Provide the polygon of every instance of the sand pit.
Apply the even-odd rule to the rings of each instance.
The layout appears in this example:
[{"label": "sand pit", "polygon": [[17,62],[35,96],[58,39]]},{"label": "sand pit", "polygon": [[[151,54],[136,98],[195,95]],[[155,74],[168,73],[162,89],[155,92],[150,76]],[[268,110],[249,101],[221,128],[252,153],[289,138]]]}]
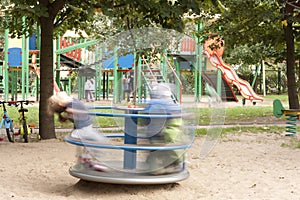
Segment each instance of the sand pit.
[{"label": "sand pit", "polygon": [[219,199],[300,199],[300,180],[298,176],[300,169],[300,149],[285,147],[281,144],[289,144],[291,139],[282,135],[267,133],[256,134],[252,133],[243,133],[238,135],[228,134],[220,140],[210,154],[204,157],[199,157],[204,138],[197,138],[193,145],[189,150],[187,167],[191,176],[186,180],[177,183],[164,185],[118,185],[81,181],[69,175],[68,170],[76,161],[75,155],[78,147],[57,139],[31,143],[9,143],[5,141],[0,142],[1,167],[0,172],[1,179],[0,186],[0,199],[4,200],[11,199],[21,200],[26,199],[34,200],[93,199],[103,199],[107,200],[120,199],[140,200],[147,199],[169,199],[174,200]]}]

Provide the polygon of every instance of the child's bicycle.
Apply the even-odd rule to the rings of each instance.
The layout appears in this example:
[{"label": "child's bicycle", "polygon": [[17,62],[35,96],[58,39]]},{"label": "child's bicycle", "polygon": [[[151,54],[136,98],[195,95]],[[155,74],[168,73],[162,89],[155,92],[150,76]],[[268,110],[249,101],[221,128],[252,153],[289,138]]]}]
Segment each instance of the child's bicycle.
[{"label": "child's bicycle", "polygon": [[2,119],[0,125],[0,129],[4,125],[6,132],[8,140],[13,143],[14,141],[14,135],[13,120],[10,118],[9,118],[6,108],[5,104],[8,102],[2,101],[0,102],[3,108],[3,114]]},{"label": "child's bicycle", "polygon": [[20,115],[20,117],[19,119],[21,123],[21,125],[19,129],[18,134],[23,136],[24,142],[27,144],[29,135],[33,132],[32,127],[27,124],[27,120],[25,114],[27,111],[28,113],[28,109],[24,108],[24,105],[28,105],[28,104],[33,102],[34,101],[25,100],[21,100],[19,101],[12,101],[8,102],[10,106],[16,106],[16,107],[20,106],[20,109],[18,111]]}]

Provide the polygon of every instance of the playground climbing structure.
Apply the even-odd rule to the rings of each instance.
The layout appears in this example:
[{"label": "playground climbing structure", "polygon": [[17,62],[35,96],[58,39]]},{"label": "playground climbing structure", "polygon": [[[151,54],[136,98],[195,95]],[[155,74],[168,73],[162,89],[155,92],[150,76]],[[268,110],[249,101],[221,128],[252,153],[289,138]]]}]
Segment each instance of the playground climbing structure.
[{"label": "playground climbing structure", "polygon": [[174,101],[179,101],[181,104],[182,100],[182,83],[179,77],[174,69],[175,68],[171,63],[165,54],[162,54],[160,59],[164,61],[164,63],[160,62],[153,62],[149,63],[145,58],[143,55],[142,58],[141,71],[145,84],[151,93],[151,89],[155,86],[160,83],[171,83],[176,84],[177,88],[173,90],[179,92],[174,92]]}]

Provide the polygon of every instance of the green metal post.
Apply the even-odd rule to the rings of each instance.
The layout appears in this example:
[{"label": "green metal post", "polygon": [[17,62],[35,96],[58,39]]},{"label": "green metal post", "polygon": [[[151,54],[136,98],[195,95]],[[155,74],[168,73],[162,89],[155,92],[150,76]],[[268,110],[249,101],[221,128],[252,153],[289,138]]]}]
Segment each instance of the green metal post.
[{"label": "green metal post", "polygon": [[[21,82],[22,100],[24,100],[28,98],[29,90],[29,38],[25,35],[27,34],[23,34],[22,37],[22,58],[21,73],[22,71]],[[25,22],[26,18],[24,17],[22,17],[23,28],[25,28]]]},{"label": "green metal post", "polygon": [[265,71],[265,67],[264,60],[261,61],[262,73],[262,80],[263,84],[262,82],[263,86],[262,89],[263,87],[263,96],[266,96],[266,82]]},{"label": "green metal post", "polygon": [[96,52],[96,58],[99,58],[100,62],[101,63],[97,63],[95,67],[96,71],[95,84],[95,98],[96,100],[100,100],[100,94],[102,82],[102,69],[101,65],[102,61],[102,48],[98,49],[97,47]]},{"label": "green metal post", "polygon": [[[202,50],[203,52],[201,41],[202,43],[202,39],[201,37],[197,37],[196,40],[196,57],[195,72],[194,76],[195,80],[194,84],[195,92],[195,101],[198,102],[199,102],[202,97],[202,63],[203,65]],[[200,31],[203,29],[203,25],[201,21],[196,27],[196,31]]]},{"label": "green metal post", "polygon": [[25,59],[25,55],[23,55],[23,53],[25,54],[25,39],[23,34],[22,40],[22,58],[21,73],[21,90],[22,100],[26,99],[25,98],[25,67],[26,63],[25,65],[26,60]]},{"label": "green metal post", "polygon": [[[142,86],[141,73],[142,73],[141,69],[142,69],[141,63],[141,59],[140,61],[139,64],[133,68],[134,70],[134,78],[133,82],[134,80],[133,87],[133,92],[132,97],[133,95],[133,100],[132,104],[135,105],[136,105],[137,101],[137,97],[139,102],[140,101],[139,97],[140,98],[142,97],[142,93],[141,89],[144,89],[140,86]],[[134,61],[135,63],[135,58]],[[140,59],[142,58],[138,58]]]},{"label": "green metal post", "polygon": [[83,76],[81,78],[81,90],[82,98],[85,98],[85,92],[84,88],[85,86],[86,78],[87,77]]},{"label": "green metal post", "polygon": [[281,94],[281,68],[279,68],[278,71],[278,94]]},{"label": "green metal post", "polygon": [[36,46],[37,44],[37,49],[40,50],[41,46],[41,41],[40,30],[40,26],[37,26],[37,35],[36,33],[37,37],[37,41]]},{"label": "green metal post", "polygon": [[[29,91],[29,39],[27,36],[25,39],[25,50],[26,48],[25,55],[25,89],[26,87],[25,95],[25,99],[28,99],[28,96],[30,92]],[[24,56],[23,54],[22,56]]]},{"label": "green metal post", "polygon": [[118,82],[117,80],[118,85],[117,85],[119,97],[119,102],[121,102],[123,95],[123,91],[122,82],[123,74],[122,72],[118,72],[118,69],[117,71],[117,78]]},{"label": "green metal post", "polygon": [[[134,57],[134,68],[133,66],[132,70],[135,71],[137,67],[140,74],[138,76],[137,84],[138,84],[136,88],[137,90],[138,102],[141,102],[142,101],[143,89],[142,87],[143,81],[141,78],[138,77],[141,77],[141,72],[142,74],[141,70],[142,68],[141,64],[142,65],[141,57],[139,55],[138,59],[135,52]],[[135,63],[137,60],[137,66]]]},{"label": "green metal post", "polygon": [[100,42],[97,40],[93,40],[86,42],[77,44],[61,49],[55,51],[56,54],[62,54],[70,51],[75,50],[79,48],[83,48],[93,45],[97,44]]},{"label": "green metal post", "polygon": [[[161,62],[162,65],[162,69],[161,67],[162,73],[162,74],[165,80],[167,80],[167,71],[168,67],[167,62],[164,56],[161,55],[162,64]],[[165,50],[164,55],[167,55],[167,53]]]},{"label": "green metal post", "polygon": [[71,95],[72,91],[72,77],[70,76],[68,76],[68,94]]},{"label": "green metal post", "polygon": [[[56,55],[56,66],[55,77],[56,75],[55,79],[58,87],[60,87],[61,83],[60,85],[60,54],[54,54],[52,55]],[[60,47],[60,35],[58,35],[56,41],[56,49],[58,49],[59,51]]]},{"label": "green metal post", "polygon": [[[99,63],[95,64],[95,69],[96,71],[94,79],[95,83],[94,82],[95,86],[95,91],[94,89],[95,93],[94,96],[95,100],[98,100],[98,95],[99,97],[98,91],[99,81],[98,83],[99,79],[99,64],[97,64]],[[101,60],[101,57],[99,57],[99,49],[96,48],[95,51],[95,58],[100,58]]]},{"label": "green metal post", "polygon": [[11,74],[12,75],[11,78],[11,83],[12,81],[11,88],[11,96],[13,100],[17,100],[18,81],[18,77],[19,71],[12,71]]},{"label": "green metal post", "polygon": [[[4,98],[6,102],[8,100],[9,88],[9,78],[8,71],[9,73],[8,68],[9,68],[8,63],[8,48],[9,38],[8,40],[9,34],[9,30],[7,29],[5,29],[5,35],[4,52],[4,64],[3,62],[4,70]],[[6,14],[6,18],[8,17],[8,13],[6,11],[5,16]]]},{"label": "green metal post", "polygon": [[[176,60],[175,58],[176,73],[179,78],[180,76],[180,63],[177,58]],[[180,84],[177,80],[176,82],[176,86],[177,90],[176,89],[177,93],[176,96],[179,98],[181,98],[180,95],[181,95],[180,88]],[[180,99],[177,100],[179,101]]]},{"label": "green metal post", "polygon": [[[0,67],[0,76],[2,76],[2,79],[0,81],[2,82],[0,83],[1,89],[0,87],[1,93],[1,97],[4,97],[4,93],[3,95],[5,86],[4,83],[4,75],[3,77],[4,74],[3,73],[6,65],[5,61],[5,57],[3,61],[2,60],[2,65]],[[4,44],[5,46],[5,43]]]},{"label": "green metal post", "polygon": [[10,85],[11,93],[11,99],[13,100],[17,100],[13,98],[16,96],[15,95],[15,86],[17,83],[15,72],[18,72],[16,71],[11,71],[11,87]]},{"label": "green metal post", "polygon": [[[24,33],[22,36],[22,57],[21,74],[21,86],[22,100],[25,100],[25,86],[26,76],[25,78],[26,74],[26,37]],[[23,29],[25,25],[25,17],[22,17]]]},{"label": "green metal post", "polygon": [[114,75],[113,73],[114,79],[114,83],[113,85],[114,89],[113,102],[115,103],[119,103],[120,101],[120,95],[118,85],[119,85],[118,82],[119,81],[118,78],[118,57],[117,50],[118,52],[118,47],[115,47],[114,50]]},{"label": "green metal post", "polygon": [[[134,54],[134,67],[132,68],[134,71],[135,72],[137,68],[137,72],[138,72],[136,79],[137,77],[137,89],[136,87],[138,94],[138,102],[141,103],[142,101],[143,93],[144,91],[144,98],[146,98],[146,93],[145,88],[142,87],[143,82],[142,75],[142,61],[140,56],[137,58],[136,51]],[[135,65],[137,59],[138,59],[138,64],[136,67],[136,63]]]},{"label": "green metal post", "polygon": [[258,63],[258,66],[256,68],[253,80],[251,86],[253,88],[255,84],[257,78],[260,70],[260,66]]},{"label": "green metal post", "polygon": [[78,92],[77,90],[78,94],[78,99],[80,99],[81,101],[82,97],[81,86],[81,77],[77,76],[77,88]]},{"label": "green metal post", "polygon": [[102,81],[103,75],[103,68],[102,63],[103,55],[102,48],[100,51],[101,63],[98,64],[99,71],[98,74],[99,78],[98,83],[98,96],[100,101],[100,92],[102,91],[104,94],[103,85],[103,79]]}]

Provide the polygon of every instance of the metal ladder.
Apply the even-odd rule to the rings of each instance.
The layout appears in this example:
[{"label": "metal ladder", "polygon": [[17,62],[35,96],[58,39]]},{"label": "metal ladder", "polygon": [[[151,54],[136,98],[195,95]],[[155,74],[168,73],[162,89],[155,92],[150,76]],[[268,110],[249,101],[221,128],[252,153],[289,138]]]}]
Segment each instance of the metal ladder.
[{"label": "metal ladder", "polygon": [[144,79],[146,83],[149,90],[152,90],[154,86],[160,83],[166,83],[166,81],[162,73],[161,74],[161,70],[160,66],[148,63],[144,56],[142,57],[142,61],[141,70],[142,76]]},{"label": "metal ladder", "polygon": [[[162,73],[162,68],[161,70],[160,65],[156,65],[153,63],[149,64],[145,58],[143,56],[142,58],[142,65],[141,69],[143,78],[144,78],[148,88],[149,88],[150,92],[153,88],[153,87],[160,83],[168,83],[168,82],[165,78],[165,77]],[[177,97],[177,95],[173,93],[172,98],[174,102],[180,102],[181,104],[182,98],[182,84],[179,78],[173,68],[171,64],[167,59],[167,58],[163,53],[163,56],[166,60],[167,61],[167,65],[171,71],[171,72],[176,78],[180,85],[180,93]]]}]

